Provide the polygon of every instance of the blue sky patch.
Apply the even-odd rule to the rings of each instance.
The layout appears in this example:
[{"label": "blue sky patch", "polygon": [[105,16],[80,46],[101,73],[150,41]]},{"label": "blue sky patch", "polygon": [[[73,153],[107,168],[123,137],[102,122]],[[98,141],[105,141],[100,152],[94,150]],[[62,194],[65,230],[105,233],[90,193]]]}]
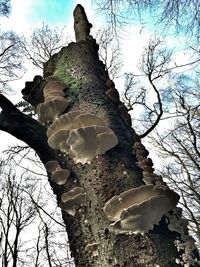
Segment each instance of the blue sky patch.
[{"label": "blue sky patch", "polygon": [[69,0],[39,0],[41,1],[37,1],[33,2],[31,11],[29,11],[31,18],[30,18],[33,23],[44,22],[45,24],[54,25],[62,24],[66,25],[72,18],[73,8],[74,10],[75,5],[74,1]]}]

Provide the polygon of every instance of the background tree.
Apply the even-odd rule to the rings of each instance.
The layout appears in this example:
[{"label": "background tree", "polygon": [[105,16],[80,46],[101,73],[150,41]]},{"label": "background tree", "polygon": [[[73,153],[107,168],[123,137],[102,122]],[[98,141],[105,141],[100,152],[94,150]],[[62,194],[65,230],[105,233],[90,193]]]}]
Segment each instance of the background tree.
[{"label": "background tree", "polygon": [[26,58],[32,62],[35,66],[41,69],[43,69],[43,64],[48,60],[63,47],[67,45],[69,41],[64,33],[65,27],[61,28],[57,27],[55,28],[51,28],[43,23],[42,27],[40,28],[35,28],[32,32],[29,37],[25,36],[21,36],[20,39],[20,43],[22,51],[22,52]]},{"label": "background tree", "polygon": [[[59,217],[53,207],[55,207],[53,200],[47,202],[53,206],[48,210],[46,197],[47,198],[49,193],[41,189],[46,187],[41,174],[36,174],[36,170],[32,173],[28,170],[22,169],[23,173],[20,174],[19,164],[11,164],[19,155],[25,150],[24,148],[19,151],[19,147],[14,150],[9,152],[9,158],[1,162],[1,181],[0,185],[1,189],[0,196],[0,227],[1,231],[0,254],[1,263],[3,267],[26,266],[33,266],[37,267],[42,266],[73,266],[73,259],[70,258],[69,251],[67,247],[67,242],[64,230],[64,225],[59,222]],[[17,174],[12,169],[18,169],[18,174]],[[22,159],[18,160],[22,164]]]},{"label": "background tree", "polygon": [[0,15],[7,16],[8,16],[11,10],[10,0],[1,0],[0,3]]},{"label": "background tree", "polygon": [[[165,89],[163,85],[168,81],[171,70],[170,64],[172,63],[172,51],[164,46],[164,42],[159,39],[155,38],[150,40],[148,46],[145,48],[141,58],[140,67],[139,65],[140,74],[128,73],[124,76],[126,77],[125,84],[124,97],[123,99],[129,110],[135,110],[139,107],[140,111],[137,126],[140,125],[138,135],[139,133],[140,138],[144,138],[146,136],[155,129],[159,122],[162,118],[164,111],[163,103],[162,98],[162,93]],[[137,114],[134,118],[136,119]]]},{"label": "background tree", "polygon": [[200,229],[199,210],[200,206],[199,177],[200,165],[199,167],[200,160],[199,145],[200,135],[199,128],[200,124],[199,109],[199,84],[198,79],[192,79],[186,76],[181,75],[170,89],[170,92],[167,103],[171,106],[170,110],[174,109],[174,117],[175,117],[169,127],[163,131],[159,128],[151,138],[154,146],[156,146],[157,150],[161,154],[165,161],[161,166],[159,170],[163,177],[167,177],[171,185],[181,196],[181,205],[183,206],[184,216],[188,219],[191,232],[195,237],[199,245],[200,241]]},{"label": "background tree", "polygon": [[141,16],[146,12],[150,14],[152,19],[154,19],[154,25],[160,24],[160,26],[165,28],[165,30],[175,30],[176,33],[185,34],[189,37],[192,37],[195,42],[199,43],[199,29],[200,24],[198,14],[200,6],[200,2],[195,0],[177,1],[172,1],[168,0],[162,1],[148,0],[150,1],[143,0],[139,1],[131,0],[122,1],[124,0],[109,0],[99,1],[98,0],[94,1],[98,4],[100,10],[104,12],[107,15],[108,21],[113,27],[113,28],[120,27],[129,23],[133,20],[133,16],[134,14],[134,19],[137,18],[145,25],[145,16]]},{"label": "background tree", "polygon": [[0,77],[1,91],[9,88],[8,83],[9,82],[18,79],[21,73],[22,67],[22,55],[20,52],[20,47],[19,43],[20,43],[19,37],[13,32],[1,32],[0,35]]},{"label": "background tree", "polygon": [[95,30],[94,36],[97,41],[99,45],[99,56],[100,58],[106,66],[106,70],[107,70],[111,79],[116,79],[123,65],[123,63],[122,56],[120,47],[119,42],[112,34],[112,29],[108,27],[109,28],[102,28],[96,31]]},{"label": "background tree", "polygon": [[[1,92],[7,90],[5,89],[10,89],[8,82],[18,79],[21,73],[20,71],[22,68],[22,56],[20,52],[19,39],[19,38],[16,33],[15,33],[11,31],[4,32],[6,31],[0,31],[0,88]],[[10,13],[11,9],[10,0],[1,0],[0,3],[0,16],[8,16]]]},{"label": "background tree", "polygon": [[[144,141],[149,142],[152,149],[156,147],[159,158],[165,159],[162,165],[163,166],[156,171],[168,180],[171,186],[182,196],[181,203],[185,216],[188,220],[190,229],[199,243],[199,226],[200,226],[198,213],[199,207],[199,181],[198,177],[199,169],[199,90],[199,81],[190,70],[190,76],[185,74],[177,73],[177,69],[181,67],[174,63],[174,58],[172,50],[167,49],[160,40],[152,40],[144,52],[140,66],[141,74],[138,76],[130,73],[126,75],[126,81],[124,95],[124,100],[128,107],[134,112],[139,109],[138,120],[134,115],[133,122],[138,129],[138,133],[141,138],[147,137]],[[193,68],[197,67],[198,61],[195,63],[187,63]]]}]

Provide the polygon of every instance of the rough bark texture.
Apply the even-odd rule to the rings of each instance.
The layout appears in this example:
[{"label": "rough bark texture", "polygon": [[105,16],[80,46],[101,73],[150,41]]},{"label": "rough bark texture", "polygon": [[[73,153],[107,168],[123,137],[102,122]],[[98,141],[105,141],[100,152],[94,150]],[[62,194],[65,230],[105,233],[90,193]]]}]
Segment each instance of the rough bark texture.
[{"label": "rough bark texture", "polygon": [[[66,112],[73,111],[82,111],[91,113],[105,119],[106,123],[115,133],[118,137],[119,145],[93,160],[91,164],[74,164],[73,160],[58,151],[54,151],[48,147],[45,133],[46,128],[34,120],[16,110],[10,112],[1,106],[3,110],[0,116],[0,129],[8,132],[30,145],[37,153],[44,164],[48,161],[57,158],[61,166],[66,167],[71,170],[71,175],[63,187],[50,182],[59,203],[62,193],[68,191],[76,186],[81,186],[86,191],[86,201],[73,218],[63,211],[63,219],[66,225],[72,254],[75,260],[76,266],[99,267],[116,267],[163,266],[167,267],[180,266],[174,262],[180,256],[174,244],[175,238],[181,235],[169,230],[163,217],[159,226],[155,226],[152,232],[145,235],[116,235],[110,232],[108,228],[110,223],[102,210],[106,202],[112,197],[134,187],[142,186],[143,182],[142,170],[136,164],[136,158],[133,152],[133,145],[135,141],[134,130],[129,127],[121,114],[117,104],[113,103],[106,93],[108,89],[106,83],[109,78],[104,66],[98,57],[98,46],[93,38],[72,43],[67,47],[62,48],[60,52],[52,57],[44,66],[44,79],[37,76],[33,82],[28,82],[22,92],[25,99],[35,107],[43,100],[42,90],[49,80],[59,80],[65,83],[67,88],[66,97],[71,102]],[[97,256],[86,251],[85,247],[92,243],[98,243]]]}]

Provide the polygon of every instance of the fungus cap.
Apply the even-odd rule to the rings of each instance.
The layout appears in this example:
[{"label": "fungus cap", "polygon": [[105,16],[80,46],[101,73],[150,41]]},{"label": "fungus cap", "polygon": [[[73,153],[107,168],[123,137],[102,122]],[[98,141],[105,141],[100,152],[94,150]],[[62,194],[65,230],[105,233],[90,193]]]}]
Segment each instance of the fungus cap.
[{"label": "fungus cap", "polygon": [[64,169],[60,168],[58,169],[54,172],[52,174],[51,181],[55,182],[56,184],[61,185],[65,184],[65,183],[67,180],[70,174],[70,171],[68,169]]},{"label": "fungus cap", "polygon": [[67,140],[69,135],[69,131],[65,130],[61,130],[57,132],[56,132],[48,138],[48,143],[50,147],[54,149],[58,149],[63,152],[68,153],[69,149],[69,145],[66,143],[66,139]]},{"label": "fungus cap", "polygon": [[[118,139],[117,137],[111,129],[107,127],[97,127],[97,140],[98,144],[97,155],[101,155],[105,153],[108,150],[114,147],[118,144]],[[103,133],[102,131],[103,129]]]},{"label": "fungus cap", "polygon": [[69,152],[76,164],[77,163],[83,163],[81,164],[90,163],[97,155],[101,155],[103,154],[110,149],[117,145],[118,141],[117,137],[111,129],[107,127],[103,126],[88,126],[90,127],[80,128],[71,131],[68,139],[67,142],[70,148],[69,147]]},{"label": "fungus cap", "polygon": [[109,79],[106,80],[106,85],[108,88],[115,87],[115,85],[113,81]]},{"label": "fungus cap", "polygon": [[147,186],[142,186],[128,190],[119,195],[112,198],[106,203],[103,209],[109,220],[116,222],[111,225],[111,229],[119,233],[130,232],[134,233],[138,232],[143,233],[147,232],[152,229],[153,225],[158,223],[163,215],[174,208],[178,202],[179,198],[178,194],[170,190],[155,189],[152,185],[145,185]]},{"label": "fungus cap", "polygon": [[150,200],[123,210],[121,214],[120,219],[110,225],[110,230],[116,233],[120,234],[127,233],[132,234],[132,233],[136,234],[140,233],[141,234],[147,233],[148,231],[153,229],[154,224],[158,224],[162,217],[168,210],[167,206],[170,206],[169,201],[169,200],[166,196],[162,195],[158,196],[156,196],[151,198]]},{"label": "fungus cap", "polygon": [[37,107],[36,110],[39,116],[39,120],[43,123],[54,121],[57,117],[63,113],[68,106],[69,105],[68,101],[64,98],[60,99],[54,99],[47,102],[40,103]]},{"label": "fungus cap", "polygon": [[98,155],[104,154],[108,150],[114,147],[118,142],[118,138],[110,128],[105,126],[105,121],[99,117],[95,115],[85,113],[75,112],[69,112],[57,118],[47,131],[48,141],[49,146],[54,149],[59,149],[64,152],[69,153],[70,155],[76,163],[83,163],[81,164],[89,163]]},{"label": "fungus cap", "polygon": [[83,188],[79,187],[74,187],[73,189],[67,192],[62,194],[61,198],[61,202],[59,206],[61,207],[61,209],[65,211],[69,214],[73,216],[75,216],[76,213],[78,209],[85,201],[86,194]]},{"label": "fungus cap", "polygon": [[118,93],[117,89],[113,88],[110,88],[110,89],[106,91],[106,95],[111,99],[113,103],[118,104],[120,103],[120,99],[119,92]]},{"label": "fungus cap", "polygon": [[96,156],[97,147],[98,147],[96,135],[96,131],[95,126],[91,126],[89,127],[76,129],[71,131],[69,137],[67,141],[67,145],[69,146],[69,153],[70,155],[73,159],[75,163],[80,163],[84,164],[86,163],[90,163],[92,159]]},{"label": "fungus cap", "polygon": [[52,161],[48,161],[45,165],[46,170],[50,173],[52,174],[52,173],[56,171],[56,169],[60,168],[60,166],[58,162],[59,161],[54,161],[56,160]]},{"label": "fungus cap", "polygon": [[99,117],[95,115],[86,113],[76,112],[77,111],[73,112],[69,112],[61,116],[56,120],[54,122],[49,128],[47,131],[47,135],[48,137],[52,135],[54,133],[60,130],[72,130],[93,125],[101,126],[105,126],[105,121]]},{"label": "fungus cap", "polygon": [[47,133],[47,137],[49,137],[53,135],[55,133],[61,130],[69,130],[71,127],[71,123],[74,119],[74,118],[80,114],[80,112],[69,112],[62,115],[57,119],[56,119],[53,123],[48,129],[46,135]]},{"label": "fungus cap", "polygon": [[59,81],[49,81],[45,87],[44,86],[43,93],[46,94],[48,92],[53,91],[51,90],[56,91],[60,91],[62,92],[65,88],[66,90],[66,85],[63,83]]},{"label": "fungus cap", "polygon": [[57,99],[66,99],[64,98],[65,94],[62,92],[53,92],[49,93],[45,95],[44,96],[45,102],[49,102],[50,100]]},{"label": "fungus cap", "polygon": [[60,95],[65,95],[64,91],[57,90],[56,88],[53,88],[47,91],[43,91],[44,96],[46,96],[50,94],[54,94],[57,95],[55,94]]}]

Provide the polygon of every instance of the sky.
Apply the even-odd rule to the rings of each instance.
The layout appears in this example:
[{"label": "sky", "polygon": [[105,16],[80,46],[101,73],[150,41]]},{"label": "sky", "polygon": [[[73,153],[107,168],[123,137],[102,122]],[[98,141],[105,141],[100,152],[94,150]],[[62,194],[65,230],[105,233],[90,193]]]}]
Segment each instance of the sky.
[{"label": "sky", "polygon": [[1,18],[1,21],[6,22],[4,25],[6,28],[10,28],[18,32],[25,32],[33,28],[41,26],[43,22],[50,26],[69,25],[73,24],[73,11],[75,7],[78,3],[82,4],[87,11],[89,17],[92,12],[92,1],[72,0],[28,0],[30,1],[24,0],[11,0],[11,4],[12,10],[9,18]]},{"label": "sky", "polygon": [[[96,6],[94,5],[94,1],[88,0],[41,0],[11,0],[12,11],[9,17],[0,17],[0,23],[4,30],[12,30],[19,34],[23,34],[28,35],[35,27],[41,27],[43,23],[47,24],[51,27],[61,26],[60,27],[66,26],[66,31],[71,33],[74,38],[73,25],[73,11],[77,3],[84,5],[89,21],[93,24],[95,29],[101,28],[102,26],[106,24],[104,18],[100,17],[96,10]],[[120,41],[122,45],[122,51],[124,62],[124,72],[132,70],[135,68],[139,61],[139,56],[150,35],[148,32],[140,33],[142,27],[135,25],[129,25],[128,30],[126,28],[126,34]],[[10,83],[14,90],[14,95],[10,96],[12,101],[16,102],[16,97],[21,97],[20,91],[24,87],[25,81],[32,80],[35,75],[41,74],[41,70],[37,69],[30,63],[21,80]],[[123,81],[118,80],[119,86],[123,87]]]},{"label": "sky", "polygon": [[[101,17],[96,11],[95,1],[89,0],[11,0],[11,4],[12,10],[10,16],[7,18],[2,16],[0,19],[1,28],[5,30],[12,30],[19,34],[24,33],[26,36],[32,30],[37,27],[41,27],[43,23],[47,24],[51,27],[62,26],[67,26],[65,30],[70,31],[74,37],[73,28],[73,11],[77,3],[82,4],[86,11],[89,20],[97,29],[106,24],[105,18]],[[147,27],[143,28],[139,25],[133,24],[128,24],[124,32],[123,38],[120,39],[124,64],[122,72],[138,72],[137,66],[139,65],[140,57],[144,47],[147,43],[152,33]],[[10,84],[14,91],[13,93],[9,95],[9,99],[15,103],[21,100],[21,89],[23,89],[26,81],[32,81],[35,75],[42,74],[41,70],[37,69],[31,64],[29,64],[27,69],[21,79]],[[1,149],[5,149],[8,141],[10,145],[11,140],[15,140],[5,133],[1,133],[1,137],[5,141],[1,145]],[[116,82],[116,86],[118,90],[122,89],[125,81],[119,78]],[[170,37],[167,41],[169,46],[173,47],[174,42],[174,38]],[[186,59],[182,56],[177,55],[176,59],[181,63]],[[178,42],[177,38],[175,42]]]}]

